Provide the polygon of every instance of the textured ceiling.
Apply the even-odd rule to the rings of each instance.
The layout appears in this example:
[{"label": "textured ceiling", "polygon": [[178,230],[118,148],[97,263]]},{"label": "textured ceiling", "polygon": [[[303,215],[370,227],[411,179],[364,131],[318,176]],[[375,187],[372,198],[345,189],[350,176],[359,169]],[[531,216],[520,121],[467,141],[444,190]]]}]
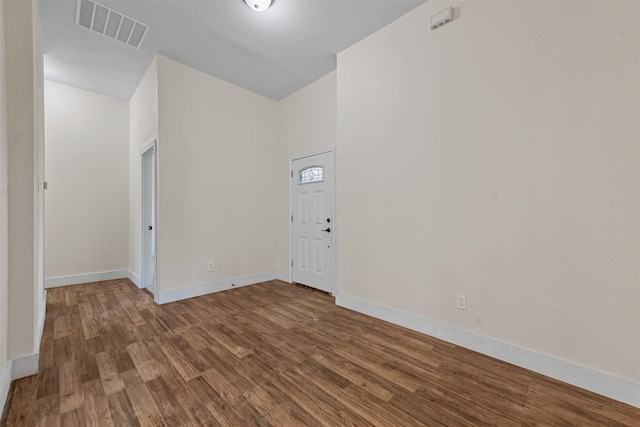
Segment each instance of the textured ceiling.
[{"label": "textured ceiling", "polygon": [[271,8],[264,12],[254,12],[240,0],[213,0],[201,1],[179,0],[106,0],[98,2],[150,26],[150,30],[141,49],[136,49],[75,25],[76,0],[39,0],[45,58],[45,78],[77,87],[126,99],[130,98],[156,53],[166,56],[194,68],[273,99],[281,99],[335,69],[336,54],[422,4],[427,0],[276,0]]}]

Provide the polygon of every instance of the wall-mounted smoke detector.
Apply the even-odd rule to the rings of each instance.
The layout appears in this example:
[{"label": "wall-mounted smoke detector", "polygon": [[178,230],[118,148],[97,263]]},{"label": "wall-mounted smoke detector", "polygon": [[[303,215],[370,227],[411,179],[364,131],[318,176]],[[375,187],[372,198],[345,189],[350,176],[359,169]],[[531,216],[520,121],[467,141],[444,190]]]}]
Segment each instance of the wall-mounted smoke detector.
[{"label": "wall-mounted smoke detector", "polygon": [[99,3],[92,0],[77,0],[76,19],[76,24],[89,30],[94,31],[114,40],[121,42],[138,49],[140,48],[149,30],[148,26],[138,21]]}]

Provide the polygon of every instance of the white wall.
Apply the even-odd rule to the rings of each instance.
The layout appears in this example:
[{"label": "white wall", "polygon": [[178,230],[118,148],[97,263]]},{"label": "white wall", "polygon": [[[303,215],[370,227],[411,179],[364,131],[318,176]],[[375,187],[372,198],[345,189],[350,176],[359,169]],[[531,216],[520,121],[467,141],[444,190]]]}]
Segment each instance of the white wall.
[{"label": "white wall", "polygon": [[158,92],[157,61],[155,58],[129,103],[129,239],[128,263],[131,276],[139,285],[140,268],[141,234],[140,224],[141,206],[141,150],[148,144],[157,138],[158,126]]},{"label": "white wall", "polygon": [[[640,381],[640,272],[638,265],[640,254],[640,50],[639,2],[429,2],[338,56],[338,115],[337,194],[340,226],[339,254],[339,290],[345,295],[437,321],[632,380]],[[459,6],[458,19],[434,32],[428,29],[430,16],[450,5]],[[467,294],[468,310],[455,309],[455,294]]]},{"label": "white wall", "polygon": [[[276,102],[195,70],[164,57],[158,56],[158,99],[159,113],[157,243],[157,285],[159,293],[216,282],[226,279],[273,272],[276,262],[276,247],[275,215],[277,206],[275,172],[278,125],[278,108]],[[214,261],[215,272],[207,272],[208,261]]]},{"label": "white wall", "polygon": [[336,145],[337,71],[328,74],[317,81],[283,99],[278,103],[280,112],[279,156],[276,168],[278,192],[277,235],[277,268],[282,276],[287,276],[290,268],[289,249],[289,167],[289,159],[332,147]]},{"label": "white wall", "polygon": [[0,408],[4,408],[8,392],[8,386],[11,374],[7,354],[8,332],[8,215],[8,188],[7,135],[6,72],[5,47],[4,2],[0,2]]},{"label": "white wall", "polygon": [[[42,225],[42,211],[43,195],[39,183],[43,178],[43,100],[42,79],[43,71],[39,21],[36,3],[26,1],[4,2],[5,19],[7,102],[8,179],[8,281],[9,305],[8,356],[12,358],[37,356],[44,304],[44,294],[42,268],[42,240],[38,233]],[[37,362],[37,357],[29,359]]]},{"label": "white wall", "polygon": [[45,130],[47,138],[46,157],[48,189],[46,193],[45,258],[45,274],[47,278],[123,270],[128,268],[128,169],[129,165],[128,142],[128,103],[124,100],[75,88],[58,83],[45,81]]}]

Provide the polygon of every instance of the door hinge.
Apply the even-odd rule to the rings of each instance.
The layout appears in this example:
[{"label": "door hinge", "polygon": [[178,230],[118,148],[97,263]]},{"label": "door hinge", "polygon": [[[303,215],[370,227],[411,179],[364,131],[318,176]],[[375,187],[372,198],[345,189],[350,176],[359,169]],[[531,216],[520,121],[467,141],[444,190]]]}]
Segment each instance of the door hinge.
[{"label": "door hinge", "polygon": [[293,178],[293,172],[291,169],[290,174],[291,178]]},{"label": "door hinge", "polygon": [[293,215],[291,215],[291,221],[293,224]]},{"label": "door hinge", "polygon": [[293,267],[293,260],[291,260],[291,267]]}]

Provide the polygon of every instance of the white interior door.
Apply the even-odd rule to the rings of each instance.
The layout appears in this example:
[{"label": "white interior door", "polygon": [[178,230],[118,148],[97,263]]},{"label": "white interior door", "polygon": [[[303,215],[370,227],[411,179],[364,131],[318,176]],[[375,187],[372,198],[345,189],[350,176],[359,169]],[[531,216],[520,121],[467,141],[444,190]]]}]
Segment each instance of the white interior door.
[{"label": "white interior door", "polygon": [[155,222],[156,196],[156,156],[155,143],[150,148],[143,152],[142,157],[142,181],[141,220],[142,234],[141,287],[146,288],[155,294],[156,286],[156,226]]},{"label": "white interior door", "polygon": [[333,236],[335,231],[334,216],[334,169],[333,152],[323,153],[293,160],[291,175],[291,225],[292,281],[328,292],[333,293]]}]

